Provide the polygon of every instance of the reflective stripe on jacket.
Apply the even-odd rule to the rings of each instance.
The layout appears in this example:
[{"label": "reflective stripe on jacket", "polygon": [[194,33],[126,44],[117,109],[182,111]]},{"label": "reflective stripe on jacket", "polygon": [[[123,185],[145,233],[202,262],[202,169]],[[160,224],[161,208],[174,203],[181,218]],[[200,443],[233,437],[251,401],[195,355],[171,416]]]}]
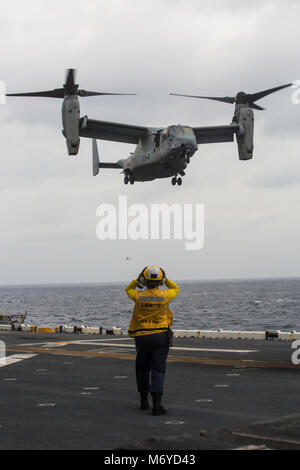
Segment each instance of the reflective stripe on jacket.
[{"label": "reflective stripe on jacket", "polygon": [[169,302],[177,296],[179,292],[179,288],[176,283],[169,280],[166,281],[167,290],[157,288],[140,291],[136,290],[137,284],[137,280],[133,280],[126,288],[126,292],[130,299],[135,302],[135,306],[128,330],[128,334],[133,337],[143,335],[165,332],[172,324],[173,313],[169,310]]}]

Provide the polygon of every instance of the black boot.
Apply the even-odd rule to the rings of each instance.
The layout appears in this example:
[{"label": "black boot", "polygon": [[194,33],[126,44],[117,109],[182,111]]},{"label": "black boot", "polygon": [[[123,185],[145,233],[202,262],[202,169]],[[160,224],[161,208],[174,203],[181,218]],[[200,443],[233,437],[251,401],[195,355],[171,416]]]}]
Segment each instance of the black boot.
[{"label": "black boot", "polygon": [[141,392],[140,395],[140,409],[143,410],[149,409],[150,407],[148,400],[148,393],[146,392]]},{"label": "black boot", "polygon": [[167,412],[166,410],[161,403],[162,395],[162,393],[151,393],[153,402],[152,414],[153,416],[157,416],[162,414],[166,414]]}]

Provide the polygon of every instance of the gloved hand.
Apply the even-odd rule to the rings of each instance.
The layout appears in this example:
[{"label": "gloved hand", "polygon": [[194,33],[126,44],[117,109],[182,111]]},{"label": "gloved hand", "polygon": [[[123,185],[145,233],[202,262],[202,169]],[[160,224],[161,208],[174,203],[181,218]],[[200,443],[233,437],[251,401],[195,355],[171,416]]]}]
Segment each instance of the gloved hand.
[{"label": "gloved hand", "polygon": [[138,287],[140,287],[140,288],[144,286],[145,282],[144,274],[143,274],[145,270],[148,267],[146,266],[141,272],[138,277],[137,279],[138,281]]},{"label": "gloved hand", "polygon": [[163,277],[161,283],[163,286],[167,280],[166,275],[164,270],[160,267],[161,272],[162,270]]}]

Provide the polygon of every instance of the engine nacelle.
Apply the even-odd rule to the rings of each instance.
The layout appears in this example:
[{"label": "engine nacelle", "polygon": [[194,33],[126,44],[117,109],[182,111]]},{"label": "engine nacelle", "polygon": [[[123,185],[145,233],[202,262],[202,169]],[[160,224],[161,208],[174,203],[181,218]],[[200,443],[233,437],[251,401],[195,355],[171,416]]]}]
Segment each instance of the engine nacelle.
[{"label": "engine nacelle", "polygon": [[238,147],[239,160],[247,160],[252,159],[253,155],[253,151],[254,145],[253,146],[254,128],[254,114],[252,108],[242,108],[238,110],[235,116],[241,130],[236,134],[236,138]]},{"label": "engine nacelle", "polygon": [[79,148],[80,142],[79,133],[80,111],[80,107],[78,97],[75,95],[65,96],[62,107],[63,135],[65,136],[69,156],[70,155],[77,155]]}]

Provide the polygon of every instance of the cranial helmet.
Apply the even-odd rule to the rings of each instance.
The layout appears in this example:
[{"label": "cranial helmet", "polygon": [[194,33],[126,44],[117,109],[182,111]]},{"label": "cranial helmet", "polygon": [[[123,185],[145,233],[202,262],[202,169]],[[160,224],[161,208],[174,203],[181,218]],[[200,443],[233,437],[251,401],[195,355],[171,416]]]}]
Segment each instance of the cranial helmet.
[{"label": "cranial helmet", "polygon": [[163,276],[163,272],[162,271],[159,267],[152,265],[150,266],[149,266],[144,270],[143,274],[146,280],[158,281],[162,280]]}]

